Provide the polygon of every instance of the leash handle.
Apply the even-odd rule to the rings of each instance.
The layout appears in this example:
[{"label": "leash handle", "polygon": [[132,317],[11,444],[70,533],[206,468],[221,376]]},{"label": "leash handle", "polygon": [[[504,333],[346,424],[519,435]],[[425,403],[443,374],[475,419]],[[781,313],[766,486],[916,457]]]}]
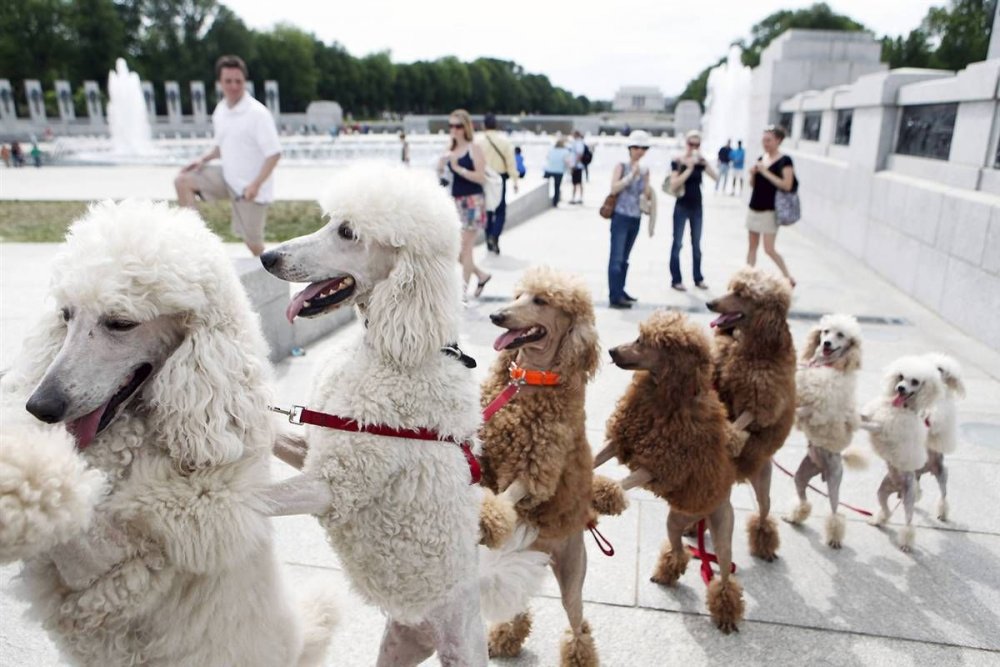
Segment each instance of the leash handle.
[{"label": "leash handle", "polygon": [[604,555],[609,557],[614,556],[615,552],[613,546],[608,539],[604,537],[596,527],[596,522],[592,521],[587,524],[587,528],[591,533],[599,549]]},{"label": "leash handle", "polygon": [[[869,517],[873,516],[873,513],[867,510],[854,506],[839,500],[838,505],[842,506],[863,516]],[[794,479],[794,474],[777,462],[777,460],[772,458],[772,462],[781,472]],[[808,488],[824,497],[829,497],[829,495],[809,482]]]}]

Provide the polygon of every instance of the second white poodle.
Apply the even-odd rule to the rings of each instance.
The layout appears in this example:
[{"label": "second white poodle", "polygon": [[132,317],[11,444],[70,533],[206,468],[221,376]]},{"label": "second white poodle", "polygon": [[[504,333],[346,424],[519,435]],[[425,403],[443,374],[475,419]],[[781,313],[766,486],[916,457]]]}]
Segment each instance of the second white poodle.
[{"label": "second white poodle", "polygon": [[955,451],[959,438],[956,400],[965,396],[965,388],[962,379],[962,369],[958,362],[947,354],[933,353],[925,356],[938,369],[944,386],[944,390],[937,401],[927,410],[926,419],[928,428],[927,447],[928,462],[917,473],[918,484],[921,474],[930,473],[935,477],[938,483],[940,494],[936,515],[939,520],[944,521],[948,519],[949,508],[947,500],[947,491],[948,471],[944,464],[944,456]]}]

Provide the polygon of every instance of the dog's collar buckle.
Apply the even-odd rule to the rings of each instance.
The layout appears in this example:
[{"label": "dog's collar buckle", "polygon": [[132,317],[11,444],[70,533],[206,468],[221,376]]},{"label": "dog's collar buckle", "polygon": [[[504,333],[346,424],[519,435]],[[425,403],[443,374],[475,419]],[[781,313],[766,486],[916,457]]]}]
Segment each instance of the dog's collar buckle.
[{"label": "dog's collar buckle", "polygon": [[294,425],[302,425],[302,413],[304,409],[304,406],[295,405],[288,409],[269,405],[268,408],[271,411],[282,414],[287,415],[290,423]]}]

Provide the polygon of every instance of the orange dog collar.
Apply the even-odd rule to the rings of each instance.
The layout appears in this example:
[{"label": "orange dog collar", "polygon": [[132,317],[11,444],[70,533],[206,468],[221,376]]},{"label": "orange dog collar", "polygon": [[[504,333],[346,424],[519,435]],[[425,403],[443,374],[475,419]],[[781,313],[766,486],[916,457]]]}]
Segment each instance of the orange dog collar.
[{"label": "orange dog collar", "polygon": [[548,371],[525,369],[519,367],[516,363],[512,361],[509,367],[509,372],[510,380],[515,383],[533,386],[555,386],[559,384],[560,380],[559,374]]}]

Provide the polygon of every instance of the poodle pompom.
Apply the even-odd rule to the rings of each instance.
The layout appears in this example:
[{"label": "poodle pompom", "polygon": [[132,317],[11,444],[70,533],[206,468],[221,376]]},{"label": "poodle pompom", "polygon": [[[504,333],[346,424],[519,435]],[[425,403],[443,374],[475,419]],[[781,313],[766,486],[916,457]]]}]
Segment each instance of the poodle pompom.
[{"label": "poodle pompom", "polygon": [[840,549],[842,545],[846,531],[846,520],[841,514],[832,514],[827,519],[825,527],[827,544],[832,548],[836,549]]},{"label": "poodle pompom", "polygon": [[501,499],[490,490],[483,488],[484,493],[480,507],[479,519],[480,527],[480,544],[492,549],[496,548],[505,543],[513,531],[517,518],[516,511],[511,503]]},{"label": "poodle pompom", "polygon": [[862,450],[855,448],[850,448],[841,453],[842,461],[844,467],[850,470],[857,471],[865,470],[868,465],[868,458]]},{"label": "poodle pompom", "polygon": [[714,578],[708,585],[706,603],[711,616],[719,629],[726,634],[738,630],[738,624],[743,618],[745,608],[742,587],[738,580],[731,575],[725,582],[720,577]]},{"label": "poodle pompom", "polygon": [[937,508],[937,518],[943,522],[948,520],[949,506],[946,498],[941,498],[938,503]]},{"label": "poodle pompom", "polygon": [[620,515],[630,505],[620,484],[604,476],[594,475],[592,482],[593,496],[592,507],[599,515]]},{"label": "poodle pompom", "polygon": [[690,554],[685,549],[675,553],[667,542],[662,549],[654,574],[651,577],[651,581],[662,585],[673,586],[685,571],[690,560]]},{"label": "poodle pompom", "polygon": [[300,595],[299,606],[300,616],[303,620],[303,650],[296,667],[319,667],[326,663],[326,655],[332,633],[339,620],[337,609],[337,596],[331,585],[322,580],[310,582]]},{"label": "poodle pompom", "polygon": [[91,522],[94,509],[105,490],[105,478],[101,472],[88,468],[83,459],[76,454],[73,439],[62,429],[47,428],[27,423],[13,425],[5,413],[0,436],[0,563],[23,559],[45,551],[85,530]]},{"label": "poodle pompom", "polygon": [[783,517],[786,522],[793,524],[800,524],[806,520],[810,516],[812,508],[810,503],[807,501],[801,501],[795,508],[784,517]]},{"label": "poodle pompom", "polygon": [[562,641],[560,653],[560,667],[597,667],[599,661],[594,640],[590,632],[589,624],[584,620],[580,633],[574,633],[570,628]]},{"label": "poodle pompom", "polygon": [[750,553],[754,556],[770,562],[774,560],[777,556],[776,552],[780,545],[780,539],[777,526],[774,520],[767,516],[763,521],[759,514],[753,514],[747,525],[747,530],[750,543]]},{"label": "poodle pompom", "polygon": [[489,658],[515,657],[519,654],[524,643],[531,631],[532,625],[532,617],[529,610],[516,615],[511,621],[497,624],[490,629],[488,641],[489,653]]},{"label": "poodle pompom", "polygon": [[915,539],[915,528],[912,526],[903,526],[899,531],[897,535],[898,545],[903,552],[909,552],[912,550]]}]

